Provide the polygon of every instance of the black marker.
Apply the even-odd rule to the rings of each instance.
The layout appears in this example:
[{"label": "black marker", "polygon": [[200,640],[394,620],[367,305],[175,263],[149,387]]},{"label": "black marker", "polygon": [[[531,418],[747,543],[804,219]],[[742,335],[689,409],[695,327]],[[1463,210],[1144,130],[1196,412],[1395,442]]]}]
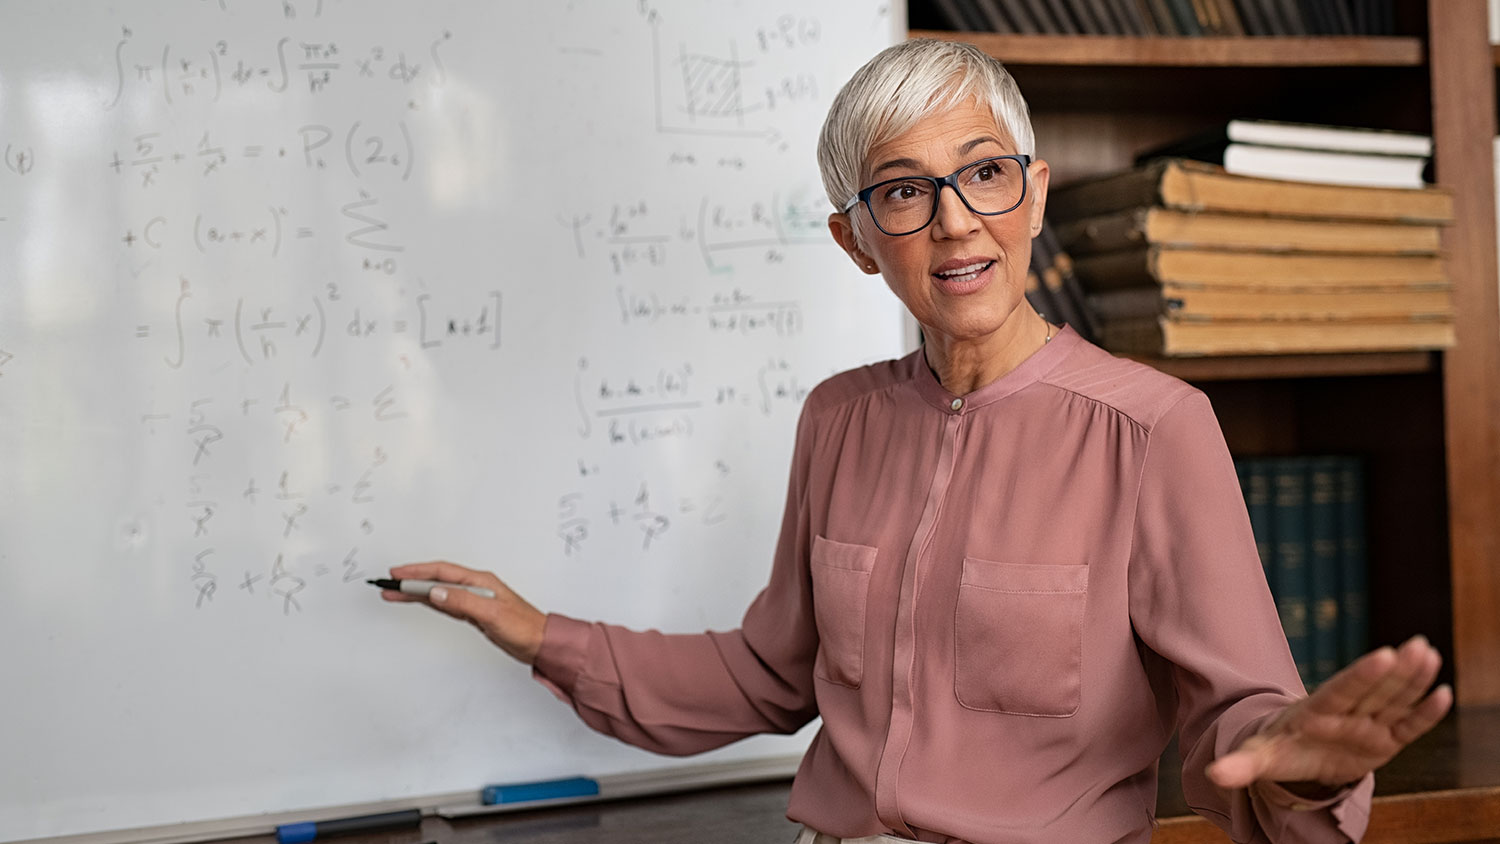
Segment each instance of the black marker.
[{"label": "black marker", "polygon": [[299,844],[312,841],[323,836],[404,826],[415,826],[421,823],[421,812],[418,808],[400,811],[324,821],[285,824],[277,826],[277,837],[279,844]]},{"label": "black marker", "polygon": [[367,583],[381,588],[421,597],[427,598],[432,588],[440,586],[450,588],[456,588],[465,590],[480,597],[489,598],[495,598],[495,593],[487,588],[427,580],[369,579]]}]

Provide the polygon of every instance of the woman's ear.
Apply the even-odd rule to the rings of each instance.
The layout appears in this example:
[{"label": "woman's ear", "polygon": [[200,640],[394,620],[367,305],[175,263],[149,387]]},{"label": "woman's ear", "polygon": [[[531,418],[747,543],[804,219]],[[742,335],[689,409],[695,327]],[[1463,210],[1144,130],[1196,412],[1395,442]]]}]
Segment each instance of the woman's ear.
[{"label": "woman's ear", "polygon": [[1029,180],[1031,200],[1030,215],[1031,236],[1035,237],[1039,235],[1043,226],[1046,201],[1050,178],[1050,167],[1044,160],[1036,160],[1031,164],[1028,176]]},{"label": "woman's ear", "polygon": [[868,274],[875,274],[879,272],[878,264],[860,248],[853,225],[853,220],[846,212],[835,212],[828,217],[829,230],[835,240],[861,270]]}]

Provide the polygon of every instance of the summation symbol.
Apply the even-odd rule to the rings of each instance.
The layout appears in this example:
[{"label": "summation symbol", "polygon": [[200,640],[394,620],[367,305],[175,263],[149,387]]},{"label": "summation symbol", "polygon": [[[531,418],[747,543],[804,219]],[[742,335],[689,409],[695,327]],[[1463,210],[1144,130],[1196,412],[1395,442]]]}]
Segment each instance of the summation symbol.
[{"label": "summation symbol", "polygon": [[367,215],[363,209],[379,204],[379,200],[361,189],[359,200],[344,205],[340,212],[346,217],[357,222],[365,224],[363,228],[356,229],[345,236],[346,241],[352,245],[376,250],[398,252],[404,251],[404,246],[396,244],[380,243],[368,239],[369,235],[386,232],[390,225],[384,220]]}]

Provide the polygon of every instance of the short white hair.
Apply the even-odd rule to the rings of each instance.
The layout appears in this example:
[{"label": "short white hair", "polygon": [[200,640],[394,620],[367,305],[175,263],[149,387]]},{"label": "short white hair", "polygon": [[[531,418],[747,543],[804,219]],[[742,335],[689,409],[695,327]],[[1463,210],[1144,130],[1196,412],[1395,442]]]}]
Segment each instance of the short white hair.
[{"label": "short white hair", "polygon": [[861,67],[836,95],[824,122],[818,143],[817,158],[827,197],[841,211],[859,191],[862,169],[871,150],[912,129],[922,118],[954,108],[970,97],[991,108],[998,126],[1009,134],[1019,153],[1035,156],[1034,137],[1027,106],[1013,78],[1000,62],[971,44],[936,39],[912,39],[883,50]]}]

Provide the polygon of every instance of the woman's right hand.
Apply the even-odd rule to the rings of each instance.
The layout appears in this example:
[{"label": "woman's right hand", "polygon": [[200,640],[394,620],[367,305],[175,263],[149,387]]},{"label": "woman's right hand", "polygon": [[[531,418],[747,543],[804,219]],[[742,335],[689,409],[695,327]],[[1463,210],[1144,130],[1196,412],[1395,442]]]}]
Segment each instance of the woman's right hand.
[{"label": "woman's right hand", "polygon": [[396,566],[390,569],[390,577],[397,579],[420,579],[487,588],[495,593],[495,598],[484,598],[462,589],[448,589],[437,587],[425,598],[382,589],[382,597],[389,602],[425,603],[450,616],[467,621],[476,627],[492,642],[514,658],[529,665],[533,663],[541,646],[546,616],[510,589],[494,573],[470,569],[450,562],[437,561]]}]

